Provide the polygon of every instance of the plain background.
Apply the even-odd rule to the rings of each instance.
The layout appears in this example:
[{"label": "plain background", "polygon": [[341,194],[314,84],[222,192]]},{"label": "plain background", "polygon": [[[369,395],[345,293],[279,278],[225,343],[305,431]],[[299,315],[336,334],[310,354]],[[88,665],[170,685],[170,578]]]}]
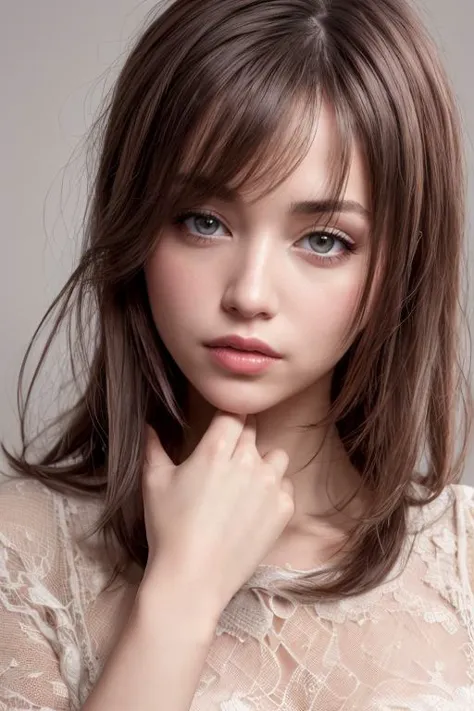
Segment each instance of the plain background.
[{"label": "plain background", "polygon": [[[146,15],[154,6],[154,1],[118,0],[16,0],[12,2],[0,0],[0,132],[1,150],[0,173],[0,203],[2,219],[0,274],[0,389],[2,405],[0,409],[0,437],[10,445],[19,441],[16,415],[16,382],[21,358],[33,332],[48,306],[72,270],[85,200],[84,165],[85,154],[81,141],[94,116],[105,89],[110,87],[132,42]],[[468,230],[471,252],[469,270],[473,275],[474,261],[472,222],[474,206],[473,176],[474,172],[474,98],[472,87],[474,48],[472,33],[474,6],[472,0],[426,0],[417,3],[438,43],[453,81],[464,118],[470,176]],[[474,485],[474,454],[471,450],[464,476],[464,483]],[[58,358],[57,369],[46,383],[45,398],[56,387],[60,371]]]}]

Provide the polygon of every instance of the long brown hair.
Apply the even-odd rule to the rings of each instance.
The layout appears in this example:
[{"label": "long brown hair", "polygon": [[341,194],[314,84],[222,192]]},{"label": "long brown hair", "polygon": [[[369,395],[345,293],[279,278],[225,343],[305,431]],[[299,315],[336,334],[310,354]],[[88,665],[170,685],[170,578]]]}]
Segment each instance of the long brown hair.
[{"label": "long brown hair", "polygon": [[[461,123],[452,90],[433,43],[412,7],[402,0],[177,0],[160,4],[128,58],[92,133],[100,156],[85,218],[85,238],[79,264],[38,327],[20,369],[19,394],[30,349],[47,320],[57,311],[47,343],[20,408],[22,452],[15,456],[3,448],[13,469],[62,492],[104,497],[104,508],[98,527],[107,541],[116,540],[122,553],[115,561],[116,575],[132,561],[145,568],[147,552],[140,481],[144,461],[145,421],[151,422],[171,454],[178,453],[187,424],[184,409],[187,383],[161,341],[152,319],[142,270],[163,230],[182,205],[211,195],[216,187],[256,185],[271,191],[304,159],[322,100],[330,101],[335,110],[338,148],[333,160],[330,194],[343,195],[354,138],[362,145],[371,187],[371,263],[349,348],[334,372],[331,415],[364,484],[373,492],[373,507],[352,530],[353,549],[326,580],[315,576],[294,594],[302,601],[347,597],[376,587],[394,567],[407,537],[407,512],[409,505],[423,505],[435,499],[447,485],[460,480],[469,424],[467,382],[460,366],[461,285],[466,185]],[[79,378],[78,358],[85,384],[74,403],[53,424],[61,429],[45,454],[33,462],[27,460],[26,414],[35,380],[62,325],[76,317],[69,343],[74,377]],[[376,268],[381,270],[380,285],[367,324],[360,330]],[[297,126],[288,141],[289,122]]]}]

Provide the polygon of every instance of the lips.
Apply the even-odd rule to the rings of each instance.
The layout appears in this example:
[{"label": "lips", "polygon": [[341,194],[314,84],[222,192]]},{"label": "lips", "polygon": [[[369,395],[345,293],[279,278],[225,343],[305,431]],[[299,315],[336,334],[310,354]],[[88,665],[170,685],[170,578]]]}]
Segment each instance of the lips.
[{"label": "lips", "polygon": [[280,358],[283,356],[273,349],[266,343],[258,339],[246,339],[236,335],[232,335],[217,339],[207,344],[208,347],[215,348],[232,348],[237,350],[263,354],[264,355],[275,358]]}]

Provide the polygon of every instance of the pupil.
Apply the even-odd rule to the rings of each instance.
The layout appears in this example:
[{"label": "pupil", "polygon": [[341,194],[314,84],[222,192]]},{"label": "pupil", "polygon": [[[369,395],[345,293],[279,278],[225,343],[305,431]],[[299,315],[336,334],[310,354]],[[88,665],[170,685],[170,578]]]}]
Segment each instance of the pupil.
[{"label": "pupil", "polygon": [[313,240],[315,249],[322,253],[327,253],[331,251],[334,246],[335,240],[336,239],[328,235],[317,235],[313,238],[310,238]]},{"label": "pupil", "polygon": [[212,224],[216,222],[215,221],[214,218],[210,217],[202,217],[202,216],[197,218],[197,222],[199,223],[200,222],[203,229],[204,230],[209,230],[212,232],[213,228],[213,226],[215,230],[215,226]]}]

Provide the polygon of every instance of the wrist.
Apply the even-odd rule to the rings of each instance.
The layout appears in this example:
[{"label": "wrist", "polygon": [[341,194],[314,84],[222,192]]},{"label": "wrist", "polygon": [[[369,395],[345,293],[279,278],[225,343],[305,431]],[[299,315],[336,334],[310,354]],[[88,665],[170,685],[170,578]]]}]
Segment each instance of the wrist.
[{"label": "wrist", "polygon": [[185,574],[170,570],[164,566],[157,565],[150,569],[146,569],[138,590],[136,598],[136,606],[139,615],[151,621],[163,610],[169,619],[173,619],[188,628],[195,629],[200,638],[205,641],[213,637],[222,610],[213,597],[212,593]]}]

